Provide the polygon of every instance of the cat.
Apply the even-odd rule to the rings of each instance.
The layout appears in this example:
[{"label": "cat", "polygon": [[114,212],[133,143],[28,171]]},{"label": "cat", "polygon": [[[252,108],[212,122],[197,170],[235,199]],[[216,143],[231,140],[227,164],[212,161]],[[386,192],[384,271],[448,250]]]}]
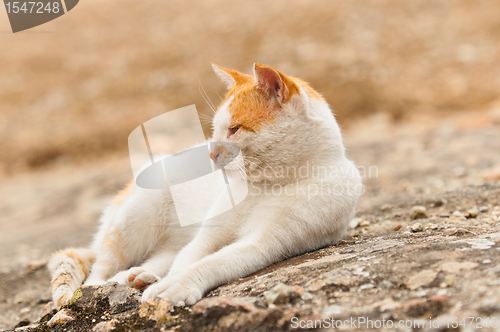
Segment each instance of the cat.
[{"label": "cat", "polygon": [[[284,74],[272,67],[255,63],[252,76],[214,65],[213,69],[229,90],[213,118],[213,141],[236,143],[240,148],[240,154],[225,168],[228,176],[244,177],[248,184],[248,196],[233,209],[203,222],[186,227],[180,227],[169,190],[149,190],[138,187],[133,181],[117,195],[102,215],[100,228],[90,248],[70,249],[57,252],[50,258],[49,267],[52,274],[52,291],[54,304],[59,308],[70,303],[73,292],[83,283],[87,285],[98,285],[113,281],[143,290],[142,301],[157,298],[168,298],[173,305],[192,305],[202,298],[208,291],[218,286],[245,276],[281,260],[326,246],[336,244],[345,233],[363,189],[360,175],[354,163],[347,159],[340,130],[332,111],[323,97],[304,81]],[[227,152],[222,145],[210,154],[215,163],[225,165]]]}]

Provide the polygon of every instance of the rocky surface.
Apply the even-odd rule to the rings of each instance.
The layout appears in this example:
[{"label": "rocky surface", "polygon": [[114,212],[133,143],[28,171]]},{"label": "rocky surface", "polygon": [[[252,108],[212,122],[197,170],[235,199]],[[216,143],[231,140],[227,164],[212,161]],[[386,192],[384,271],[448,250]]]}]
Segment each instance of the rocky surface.
[{"label": "rocky surface", "polygon": [[[50,280],[46,267],[46,259],[53,250],[70,245],[85,245],[94,231],[98,214],[110,196],[128,179],[127,159],[111,159],[70,169],[62,168],[21,175],[0,184],[0,208],[9,219],[18,223],[5,224],[5,231],[0,236],[0,328],[28,331],[115,331],[138,330],[163,331],[178,329],[182,331],[284,331],[292,329],[294,316],[301,320],[306,328],[308,321],[326,319],[357,320],[357,330],[369,330],[356,319],[363,317],[374,322],[393,322],[393,327],[384,329],[407,331],[424,323],[423,330],[440,331],[457,320],[463,331],[470,331],[482,327],[482,331],[493,330],[500,314],[500,174],[494,172],[500,164],[500,132],[498,123],[464,129],[456,124],[465,121],[467,115],[430,124],[423,129],[403,123],[388,135],[385,120],[375,117],[370,120],[370,126],[360,125],[365,138],[358,132],[348,131],[346,137],[350,155],[361,166],[377,165],[379,174],[365,178],[367,190],[347,235],[339,244],[289,259],[213,290],[192,307],[172,308],[167,300],[140,304],[140,292],[111,283],[102,287],[83,287],[75,293],[72,304],[57,313],[50,306]],[[430,317],[435,325],[438,316],[440,328],[430,328]],[[22,193],[24,203],[10,198]]]},{"label": "rocky surface", "polygon": [[[60,311],[48,311],[37,321],[22,329],[28,331],[62,330],[71,331],[149,330],[156,331],[180,328],[185,331],[209,330],[214,331],[247,331],[291,330],[293,316],[305,321],[330,317],[349,321],[353,317],[366,317],[372,320],[413,321],[421,320],[428,326],[430,317],[440,317],[442,324],[449,317],[459,317],[459,321],[466,317],[498,318],[500,311],[500,185],[484,185],[430,197],[423,201],[402,203],[361,216],[370,224],[352,229],[349,236],[339,244],[281,262],[251,275],[213,290],[203,299],[191,307],[174,308],[165,300],[140,304],[140,292],[121,285],[111,283],[101,287],[85,286],[75,292],[72,304]],[[454,212],[458,200],[474,208],[476,204],[488,207],[488,211],[469,218]],[[413,231],[411,217],[414,203],[424,205],[430,216],[420,219],[421,231]],[[33,272],[49,280],[44,266]],[[450,217],[437,216],[446,211],[450,212]],[[398,231],[392,229],[397,223],[403,225]],[[473,199],[479,192],[483,198]]]}]

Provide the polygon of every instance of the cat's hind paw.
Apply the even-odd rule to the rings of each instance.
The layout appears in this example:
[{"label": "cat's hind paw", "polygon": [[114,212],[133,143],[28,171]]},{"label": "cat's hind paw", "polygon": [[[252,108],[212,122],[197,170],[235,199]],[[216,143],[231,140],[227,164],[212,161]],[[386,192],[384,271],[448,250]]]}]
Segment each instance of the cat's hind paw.
[{"label": "cat's hind paw", "polygon": [[156,283],[160,278],[154,274],[145,270],[140,267],[133,267],[128,270],[120,272],[108,281],[114,281],[128,286],[134,288],[141,290],[145,290],[147,288],[152,284]]},{"label": "cat's hind paw", "polygon": [[130,287],[133,287],[140,290],[144,290],[146,289],[151,285],[158,282],[159,281],[159,277],[150,272],[146,271],[142,271],[142,272],[138,270],[139,271],[128,271],[130,272],[128,276],[127,280],[130,285]]}]

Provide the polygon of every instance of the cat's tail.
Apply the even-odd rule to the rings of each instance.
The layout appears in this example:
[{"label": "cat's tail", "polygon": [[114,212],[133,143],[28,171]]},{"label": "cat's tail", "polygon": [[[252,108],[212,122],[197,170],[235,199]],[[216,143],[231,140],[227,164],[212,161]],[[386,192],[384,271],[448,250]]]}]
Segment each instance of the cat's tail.
[{"label": "cat's tail", "polygon": [[70,303],[74,292],[84,281],[88,275],[92,265],[94,258],[92,251],[86,248],[79,248],[75,249],[67,249],[59,251],[52,255],[48,264],[48,268],[51,273],[52,277],[51,287],[53,300],[55,305],[58,309]]}]

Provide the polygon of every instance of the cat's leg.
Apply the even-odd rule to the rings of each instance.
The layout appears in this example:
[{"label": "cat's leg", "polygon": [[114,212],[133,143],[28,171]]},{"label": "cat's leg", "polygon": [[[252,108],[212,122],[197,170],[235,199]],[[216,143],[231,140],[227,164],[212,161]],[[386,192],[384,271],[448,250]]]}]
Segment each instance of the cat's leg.
[{"label": "cat's leg", "polygon": [[101,247],[97,251],[97,256],[93,265],[91,271],[84,284],[87,285],[100,285],[105,283],[109,278],[111,276],[115,275],[117,272],[127,268],[130,264],[127,254],[127,247],[123,240],[123,236],[117,231],[108,231],[104,236]]},{"label": "cat's leg", "polygon": [[202,226],[197,234],[191,242],[190,242],[180,250],[173,263],[168,273],[168,276],[173,276],[185,270],[189,266],[207,256],[212,254],[233,241],[235,237],[230,234],[231,233],[229,229],[222,226],[214,225],[216,222],[209,221]]},{"label": "cat's leg", "polygon": [[[354,213],[354,208],[357,202],[357,196],[335,195],[328,191],[332,185],[347,185],[345,183],[309,180],[291,186],[281,195],[267,197],[259,205],[255,205],[253,211],[239,231],[239,239],[214,253],[207,255],[180,271],[176,271],[149,288],[143,294],[143,301],[156,297],[168,297],[173,304],[192,304],[199,300],[208,290],[220,285],[247,275],[288,257],[338,242],[345,231]],[[189,247],[194,248],[194,244],[190,243]]]},{"label": "cat's leg", "polygon": [[163,240],[162,236],[166,227],[164,219],[159,219],[159,211],[164,204],[168,204],[163,191],[149,191],[133,186],[119,198],[115,199],[111,209],[103,218],[103,224],[93,243],[92,249],[97,255],[90,274],[84,284],[89,285],[99,285],[104,283],[119,272],[127,269],[138,264],[151,254],[153,248],[157,247],[158,242]]},{"label": "cat's leg", "polygon": [[132,287],[143,290],[147,288],[151,284],[155,283],[162,278],[166,276],[178,252],[177,250],[169,249],[162,249],[164,250],[159,250],[150,258],[141,265],[118,273],[108,281],[114,281]]},{"label": "cat's leg", "polygon": [[256,236],[241,240],[225,247],[213,254],[207,256],[191,265],[184,270],[163,279],[158,283],[150,287],[144,292],[142,300],[145,301],[151,298],[160,297],[167,297],[173,305],[193,304],[199,300],[207,290],[219,285],[249,274],[266,266],[276,261],[282,257],[277,245],[273,243],[271,238],[266,240],[264,234],[260,234]]}]

